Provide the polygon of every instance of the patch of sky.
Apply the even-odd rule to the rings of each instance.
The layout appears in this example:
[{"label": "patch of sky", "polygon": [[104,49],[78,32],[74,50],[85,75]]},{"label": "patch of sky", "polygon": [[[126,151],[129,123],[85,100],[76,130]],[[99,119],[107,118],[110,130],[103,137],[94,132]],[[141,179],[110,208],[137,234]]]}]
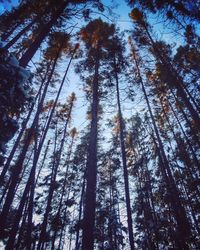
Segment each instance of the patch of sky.
[{"label": "patch of sky", "polygon": [[19,2],[18,0],[0,0],[0,15],[6,11],[6,10],[10,11],[13,6],[17,6]]},{"label": "patch of sky", "polygon": [[104,0],[102,1],[104,5],[110,7],[110,8],[113,12],[113,17],[111,16],[109,16],[110,21],[111,21],[117,25],[121,30],[126,30],[131,28],[132,24],[132,23],[129,18],[129,14],[131,10],[129,6],[127,4],[125,0],[112,0],[106,1],[108,0]]}]

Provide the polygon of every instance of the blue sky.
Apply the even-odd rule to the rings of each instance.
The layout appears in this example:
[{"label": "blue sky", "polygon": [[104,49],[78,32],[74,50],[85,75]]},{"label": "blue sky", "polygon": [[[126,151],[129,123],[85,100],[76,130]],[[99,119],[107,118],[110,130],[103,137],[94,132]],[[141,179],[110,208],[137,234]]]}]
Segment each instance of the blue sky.
[{"label": "blue sky", "polygon": [[[125,1],[126,0],[114,0],[116,1],[108,0],[102,0],[102,1],[105,5],[109,5],[113,2],[119,6],[114,10],[114,11],[119,14],[120,14],[120,18],[116,21],[120,23],[121,23],[122,26],[125,26],[125,29],[128,25],[128,15],[127,15],[130,11],[130,10]],[[19,0],[0,0],[0,14],[1,14],[6,10],[10,10],[12,6],[14,6],[18,4]]]},{"label": "blue sky", "polygon": [[128,15],[129,14],[131,10],[128,6],[125,0],[102,0],[103,4],[110,6],[112,6],[112,2],[113,2],[115,6],[116,4],[116,8],[112,9],[114,13],[118,14],[119,16],[115,21],[122,29],[126,29],[130,28],[130,23],[131,23],[129,18]]},{"label": "blue sky", "polygon": [[6,10],[10,10],[12,6],[17,5],[18,1],[19,0],[0,0],[0,14],[1,14]]}]

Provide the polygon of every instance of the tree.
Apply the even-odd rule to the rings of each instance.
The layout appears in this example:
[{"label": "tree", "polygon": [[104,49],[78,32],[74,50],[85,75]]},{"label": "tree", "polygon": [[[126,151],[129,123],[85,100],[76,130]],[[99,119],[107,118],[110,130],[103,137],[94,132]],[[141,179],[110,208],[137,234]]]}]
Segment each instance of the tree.
[{"label": "tree", "polygon": [[132,216],[131,207],[130,196],[129,185],[128,172],[127,165],[127,161],[125,145],[125,124],[123,118],[121,107],[120,95],[119,80],[119,74],[120,74],[126,69],[125,66],[125,59],[123,54],[125,49],[124,48],[122,44],[122,40],[121,42],[119,38],[120,37],[114,36],[109,49],[109,56],[112,61],[111,62],[112,72],[114,80],[116,85],[117,101],[118,111],[119,133],[121,149],[121,154],[123,165],[124,176],[125,194],[126,198],[127,218],[129,235],[129,239],[130,245],[131,250],[136,249],[134,248],[133,227]]},{"label": "tree", "polygon": [[[155,42],[152,37],[150,33],[150,28],[147,22],[143,13],[136,8],[131,11],[130,17],[137,23],[137,25],[142,29],[139,29],[137,31],[138,38],[141,39],[146,46],[150,46],[150,50],[155,57],[157,61],[157,64],[162,73],[162,76],[170,89],[174,89],[172,88],[175,87],[182,101],[190,112],[191,116],[196,124],[196,125],[200,123],[198,112],[196,111],[187,95],[187,91],[183,81],[176,70],[173,66],[171,62],[170,56],[170,52],[167,46],[161,42]],[[139,34],[139,30],[140,30],[140,36]]]},{"label": "tree", "polygon": [[[1,221],[2,225],[1,230],[3,230],[5,225],[9,210],[13,201],[14,197],[14,191],[16,187],[18,181],[15,177],[19,176],[22,170],[23,166],[23,162],[24,162],[27,150],[27,146],[29,145],[30,140],[32,137],[33,130],[34,129],[30,130],[25,143],[23,147],[23,149],[17,160],[14,171],[11,181],[10,185],[4,204],[1,214]],[[49,127],[51,120],[52,117],[54,113],[56,105],[64,83],[71,63],[73,59],[74,55],[78,48],[78,45],[76,45],[72,53],[64,75],[59,88],[56,98],[51,111],[50,116],[47,123],[42,139],[40,142],[38,150],[37,156],[34,163],[30,173],[30,179],[31,179],[34,174],[37,164],[42,147]],[[24,191],[24,196],[21,203],[21,206],[24,206],[24,203],[27,195],[29,191],[30,185],[30,181],[27,184],[26,188]],[[36,125],[39,117],[37,115],[34,120],[32,126],[33,127]],[[19,212],[20,213],[23,211],[20,207]],[[19,221],[20,215],[17,220],[18,222],[15,224],[19,223],[18,219]],[[42,107],[42,104],[39,109],[40,111]]]},{"label": "tree", "polygon": [[86,194],[84,211],[84,215],[83,222],[84,220],[83,232],[82,249],[88,250],[93,249],[94,239],[95,210],[96,193],[97,171],[97,152],[98,130],[99,103],[100,93],[100,84],[99,69],[105,57],[105,52],[102,50],[106,49],[106,44],[113,34],[114,32],[114,25],[109,25],[101,20],[97,19],[89,23],[86,27],[81,30],[80,34],[82,39],[85,44],[88,56],[85,62],[84,67],[90,71],[88,72],[93,73],[93,77],[87,80],[91,86],[92,103],[91,104],[91,119],[90,136],[88,148],[88,154],[86,170]]},{"label": "tree", "polygon": [[138,4],[144,9],[147,9],[153,13],[161,13],[165,15],[170,19],[172,18],[176,18],[180,16],[191,19],[191,20],[196,19],[198,22],[200,19],[199,7],[199,3],[193,1],[189,3],[181,1],[177,1],[175,2],[170,0],[164,1],[166,2],[157,1],[153,2],[148,0],[147,1],[141,0],[135,1],[131,0],[127,0],[127,1],[130,6],[134,6]]},{"label": "tree", "polygon": [[[138,79],[142,87],[142,89],[148,108],[148,109],[152,122],[158,145],[159,145],[159,156],[161,167],[161,172],[166,183],[166,187],[171,196],[171,200],[170,202],[177,222],[178,230],[177,234],[178,238],[178,245],[179,245],[184,249],[188,249],[187,241],[191,234],[190,227],[190,225],[187,218],[185,209],[181,203],[178,189],[177,189],[170,167],[164,148],[162,141],[160,137],[158,129],[154,118],[148,97],[145,88],[141,75],[139,67],[139,61],[138,61],[136,52],[132,43],[132,52],[133,58],[135,62],[137,73]],[[183,223],[184,225],[181,224]],[[184,243],[183,241],[184,238]]]}]

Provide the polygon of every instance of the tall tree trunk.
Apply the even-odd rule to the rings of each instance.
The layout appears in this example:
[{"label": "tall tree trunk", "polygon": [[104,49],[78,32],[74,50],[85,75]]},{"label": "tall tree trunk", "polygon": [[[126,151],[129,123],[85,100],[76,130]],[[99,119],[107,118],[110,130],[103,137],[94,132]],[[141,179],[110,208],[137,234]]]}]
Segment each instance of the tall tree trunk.
[{"label": "tall tree trunk", "polygon": [[[28,213],[27,230],[26,243],[25,241],[27,250],[31,250],[32,242],[32,232],[33,216],[34,202],[35,186],[35,182],[36,168],[34,172],[31,176],[30,181],[30,191],[28,207]],[[33,165],[35,165],[35,156],[37,151],[38,137],[38,131],[35,135],[35,147],[33,161]],[[38,124],[36,130],[37,131],[39,130],[38,129]]]},{"label": "tall tree trunk", "polygon": [[[67,164],[66,173],[65,171],[64,181],[62,185],[61,197],[59,202],[58,209],[58,210],[55,217],[58,218],[60,217],[60,215],[63,205],[63,200],[66,192],[67,184],[67,178],[69,175],[69,164],[71,155],[74,142],[74,137],[72,137],[72,139],[71,143],[69,147],[69,152],[66,160],[64,166],[66,166]],[[51,250],[54,250],[55,248],[55,243],[57,235],[58,230],[56,227],[53,233],[52,247]]]},{"label": "tall tree trunk", "polygon": [[58,136],[57,127],[58,121],[57,119],[56,124],[55,138],[54,145],[54,149],[52,154],[53,158],[53,164],[51,172],[50,181],[50,185],[48,194],[47,199],[47,203],[46,208],[44,214],[43,223],[42,221],[40,232],[37,248],[37,250],[39,250],[43,249],[45,241],[46,235],[46,230],[48,221],[48,217],[50,212],[51,206],[51,202],[53,195],[55,182],[56,180],[57,172],[58,168],[56,167],[57,147]]},{"label": "tall tree trunk", "polygon": [[133,250],[135,249],[134,245],[133,228],[132,216],[131,207],[130,197],[129,184],[129,179],[127,167],[127,163],[125,146],[124,139],[124,125],[122,113],[121,108],[120,96],[119,89],[119,82],[118,78],[116,60],[114,56],[114,71],[116,83],[117,97],[117,102],[119,118],[120,131],[120,135],[121,153],[122,161],[123,165],[124,179],[125,191],[126,203],[127,217],[128,227],[129,237],[130,249]]},{"label": "tall tree trunk", "polygon": [[96,196],[96,192],[97,170],[97,146],[98,124],[98,120],[99,98],[99,55],[99,50],[97,47],[96,54],[95,65],[95,69],[93,81],[92,86],[92,98],[91,123],[89,141],[88,152],[88,156],[86,166],[86,192],[84,212],[83,226],[82,250],[93,250],[94,244],[94,234],[95,218]]},{"label": "tall tree trunk", "polygon": [[22,247],[21,243],[23,242],[23,234],[25,231],[26,226],[27,212],[28,202],[28,198],[25,206],[25,207],[23,216],[21,225],[19,230],[18,237],[17,241],[16,242],[15,248],[16,250],[20,250]]},{"label": "tall tree trunk", "polygon": [[[158,221],[158,217],[156,211],[153,192],[152,188],[153,186],[150,170],[149,172],[148,164],[146,161],[144,164],[144,171],[146,179],[147,191],[149,202],[149,206],[150,206],[152,210],[151,215],[151,219],[154,225],[154,228],[153,228],[155,236],[156,241],[155,242],[155,249],[159,249],[159,238]],[[145,148],[139,138],[138,145],[139,143],[139,147],[138,152],[142,151],[142,154],[138,156],[141,157],[142,157],[148,154]],[[143,137],[142,139],[144,140]]]},{"label": "tall tree trunk", "polygon": [[[73,104],[74,99],[70,104],[69,111],[65,125],[62,139],[60,145],[60,147],[55,157],[57,157],[56,158],[52,167],[52,178],[50,186],[49,191],[48,197],[46,210],[44,215],[44,219],[41,226],[41,230],[38,244],[37,249],[38,250],[43,249],[42,247],[42,243],[43,243],[45,238],[47,226],[48,218],[50,212],[51,206],[52,201],[54,192],[54,187],[56,180],[57,174],[61,156],[63,150],[64,144],[67,134],[67,129],[68,125],[71,115]],[[62,199],[64,198],[62,197],[61,197]]]},{"label": "tall tree trunk", "polygon": [[40,174],[44,166],[45,162],[47,158],[47,154],[49,150],[50,140],[48,140],[46,148],[44,152],[44,155],[42,160],[41,163],[39,170],[38,170],[35,182],[35,186],[37,186],[39,177],[40,177]]},{"label": "tall tree trunk", "polygon": [[[84,173],[82,186],[81,193],[80,201],[79,205],[78,218],[78,225],[81,221],[82,213],[83,204],[83,200],[85,191],[85,173]],[[80,230],[79,225],[76,232],[75,250],[79,250],[80,243],[79,242],[79,238]]]},{"label": "tall tree trunk", "polygon": [[[62,242],[63,235],[65,235],[67,224],[65,223],[67,216],[67,212],[68,208],[66,205],[65,208],[63,212],[63,216],[64,226],[62,227],[59,239],[58,249],[63,249],[63,240]],[[68,191],[66,201],[68,201],[70,195],[71,189],[71,182],[70,184],[67,191]]]}]

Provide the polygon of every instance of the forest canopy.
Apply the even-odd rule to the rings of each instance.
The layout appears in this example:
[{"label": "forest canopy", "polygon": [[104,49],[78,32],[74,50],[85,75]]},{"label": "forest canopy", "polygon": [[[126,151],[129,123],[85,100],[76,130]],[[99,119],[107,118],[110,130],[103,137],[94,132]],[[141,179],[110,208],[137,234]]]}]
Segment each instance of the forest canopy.
[{"label": "forest canopy", "polygon": [[200,32],[199,28],[200,14],[200,5],[197,1],[167,0],[163,1],[155,0],[20,0],[11,2],[0,9],[0,249],[69,250],[155,250],[175,249],[186,250],[200,249],[200,88]]}]

